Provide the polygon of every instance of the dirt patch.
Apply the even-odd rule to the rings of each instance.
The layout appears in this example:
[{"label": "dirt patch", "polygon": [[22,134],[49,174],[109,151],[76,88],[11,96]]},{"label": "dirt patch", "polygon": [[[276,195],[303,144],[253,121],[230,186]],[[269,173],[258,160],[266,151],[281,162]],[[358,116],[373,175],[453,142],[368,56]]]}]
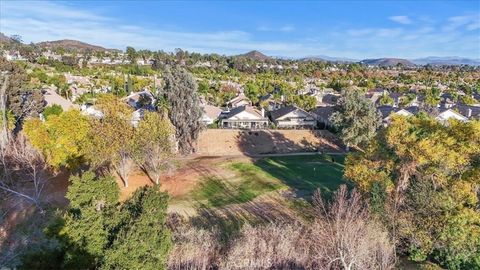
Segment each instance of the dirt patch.
[{"label": "dirt patch", "polygon": [[[179,169],[176,170],[171,173],[167,173],[162,176],[160,180],[161,185],[160,189],[169,193],[172,198],[182,197],[191,191],[201,179],[202,177],[214,175],[219,175],[228,176],[228,172],[222,169],[218,164],[233,158],[223,157],[198,157],[196,158],[183,160],[182,164]],[[128,198],[140,187],[154,185],[148,176],[139,170],[129,177],[129,186],[125,188],[122,181],[117,176],[117,183],[119,184],[121,193],[120,198],[122,201]],[[249,158],[235,158],[239,160],[244,160]]]},{"label": "dirt patch", "polygon": [[207,129],[200,134],[197,144],[197,154],[202,155],[217,155],[221,156],[228,155],[240,155],[244,154],[248,155],[297,152],[310,151],[337,152],[343,152],[343,147],[337,138],[330,132],[323,130],[263,130],[255,131],[222,129]]}]

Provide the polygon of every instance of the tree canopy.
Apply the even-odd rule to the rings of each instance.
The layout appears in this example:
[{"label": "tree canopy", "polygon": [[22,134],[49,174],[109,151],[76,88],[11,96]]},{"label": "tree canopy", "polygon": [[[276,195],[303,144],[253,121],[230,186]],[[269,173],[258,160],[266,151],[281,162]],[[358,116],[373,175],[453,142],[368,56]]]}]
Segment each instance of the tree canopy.
[{"label": "tree canopy", "polygon": [[203,112],[200,106],[200,100],[197,91],[197,84],[191,74],[182,68],[177,66],[169,68],[167,67],[163,76],[165,84],[163,92],[169,105],[168,114],[171,122],[174,126],[176,130],[176,138],[178,142],[178,148],[181,154],[188,154],[194,151],[194,144],[198,137],[200,132],[203,127],[201,120]]},{"label": "tree canopy", "polygon": [[330,120],[334,126],[338,131],[341,138],[346,145],[358,145],[364,143],[366,143],[375,136],[377,130],[381,124],[381,115],[372,103],[366,99],[360,91],[346,90],[343,95],[339,100],[334,112],[331,117]]},{"label": "tree canopy", "polygon": [[44,155],[46,160],[49,165],[57,169],[63,166],[70,168],[76,168],[82,161],[84,153],[82,148],[87,142],[87,135],[90,130],[90,126],[89,119],[81,114],[78,110],[70,110],[57,115],[51,114],[45,122],[38,119],[30,119],[25,122],[23,130],[32,145],[40,151]]},{"label": "tree canopy", "polygon": [[398,246],[413,259],[420,261],[431,259],[450,269],[472,269],[480,267],[480,231],[478,227],[480,219],[477,191],[480,184],[480,122],[476,121],[465,122],[452,121],[444,125],[431,118],[425,117],[406,117],[394,116],[390,126],[380,132],[364,152],[350,155],[346,161],[345,177],[353,181],[365,192],[371,195],[378,207],[374,208],[392,224]]},{"label": "tree canopy", "polygon": [[[7,60],[0,56],[0,63],[1,83],[7,83],[6,92],[7,99],[6,102],[6,110],[12,112],[17,120],[21,120],[29,116],[35,116],[42,111],[44,103],[43,95],[39,89],[30,89],[28,83],[28,77],[24,69],[15,63]],[[3,79],[8,76],[7,80]]]},{"label": "tree canopy", "polygon": [[101,119],[92,119],[88,137],[88,142],[84,147],[85,155],[94,167],[105,166],[112,166],[123,181],[126,187],[128,184],[128,176],[133,165],[132,159],[133,149],[134,128],[131,121],[133,110],[124,102],[112,95],[108,94],[100,96],[96,105],[103,115]]}]

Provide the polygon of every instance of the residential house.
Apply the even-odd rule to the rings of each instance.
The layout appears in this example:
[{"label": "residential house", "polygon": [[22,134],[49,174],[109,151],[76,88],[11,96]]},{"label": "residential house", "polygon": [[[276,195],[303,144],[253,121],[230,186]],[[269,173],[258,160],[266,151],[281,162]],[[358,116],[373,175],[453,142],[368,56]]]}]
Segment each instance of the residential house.
[{"label": "residential house", "polygon": [[4,55],[7,61],[25,61],[26,59],[17,51],[5,51]]},{"label": "residential house", "polygon": [[372,90],[365,93],[365,97],[373,103],[376,104],[379,99],[385,94],[387,93],[386,90],[378,88],[373,90]]},{"label": "residential house", "polygon": [[[269,94],[262,96],[259,98],[258,107],[261,107],[266,105],[266,107],[264,107],[267,111],[271,111],[279,109],[284,106],[283,103],[284,102],[279,102],[275,100],[273,95],[272,94]],[[282,98],[283,100],[283,95]]]},{"label": "residential house", "polygon": [[441,94],[440,99],[440,106],[446,109],[453,108],[451,107],[455,106],[456,102],[455,100],[456,100],[450,93],[446,92],[445,92]]},{"label": "residential house", "polygon": [[452,108],[444,108],[444,109],[440,111],[440,113],[434,118],[443,123],[445,123],[449,121],[447,120],[454,119],[464,122],[468,121],[468,118],[456,111]]},{"label": "residential house", "polygon": [[47,88],[42,91],[44,96],[45,103],[46,106],[57,105],[61,106],[64,111],[66,111],[72,108],[78,108],[78,105],[74,104],[70,101],[61,96],[55,91],[54,87],[51,87]]},{"label": "residential house", "polygon": [[88,104],[83,104],[80,109],[81,113],[84,115],[90,116],[99,119],[103,117],[103,112],[100,112],[102,111],[96,109],[93,104],[92,104],[86,103]]},{"label": "residential house", "polygon": [[392,115],[400,115],[405,117],[409,117],[412,116],[418,112],[418,107],[414,107],[414,106],[402,109],[400,108],[389,105],[383,105],[376,108],[381,113],[382,117],[382,122],[384,126],[386,126],[390,124]]},{"label": "residential house", "polygon": [[318,123],[318,127],[321,129],[327,129],[332,127],[332,122],[331,124],[330,118],[334,111],[334,106],[320,106],[315,108],[312,112],[312,114],[316,119]]},{"label": "residential house", "polygon": [[261,112],[257,110],[253,107],[248,105],[244,105],[242,106],[236,107],[229,111],[221,120],[221,128],[229,128],[252,129],[263,129],[268,127],[269,120],[265,117],[263,108]]},{"label": "residential house", "polygon": [[452,109],[460,114],[470,120],[480,120],[480,107],[468,105],[459,104],[452,108]]},{"label": "residential house", "polygon": [[313,115],[295,106],[290,105],[271,112],[270,117],[273,123],[275,123],[278,128],[312,128],[310,129],[316,128],[317,122]]},{"label": "residential house", "polygon": [[122,99],[129,105],[135,109],[139,109],[141,108],[149,110],[154,110],[155,99],[153,95],[150,91],[146,90],[141,91],[133,93]]},{"label": "residential house", "polygon": [[401,102],[401,98],[403,95],[402,93],[392,92],[390,94],[389,92],[389,97],[392,98],[393,102],[393,106],[396,107],[398,107]]},{"label": "residential house", "polygon": [[332,93],[328,93],[321,96],[321,99],[318,103],[317,101],[317,106],[325,107],[328,106],[334,106],[337,104],[337,100],[342,96],[340,94]]},{"label": "residential house", "polygon": [[234,108],[243,106],[252,105],[250,100],[247,98],[243,92],[242,92],[239,94],[234,98],[227,102],[227,107],[230,108]]},{"label": "residential house", "polygon": [[219,118],[222,112],[222,109],[218,107],[211,105],[207,104],[203,104],[205,105],[202,105],[203,113],[201,121],[205,124],[203,125],[210,125],[216,122]]}]

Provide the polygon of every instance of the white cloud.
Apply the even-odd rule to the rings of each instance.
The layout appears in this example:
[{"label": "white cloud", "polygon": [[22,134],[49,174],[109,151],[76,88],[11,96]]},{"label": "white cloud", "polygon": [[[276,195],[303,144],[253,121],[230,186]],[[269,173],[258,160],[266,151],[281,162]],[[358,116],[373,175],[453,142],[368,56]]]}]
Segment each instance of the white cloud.
[{"label": "white cloud", "polygon": [[366,28],[362,29],[351,29],[347,30],[347,34],[351,36],[357,37],[364,36],[371,34],[375,31],[374,29]]},{"label": "white cloud", "polygon": [[[202,52],[237,53],[255,49],[276,53],[290,53],[304,49],[302,44],[291,42],[265,42],[256,41],[250,33],[236,30],[208,32],[200,32],[160,30],[156,27],[146,27],[124,24],[112,18],[59,4],[50,2],[37,2],[8,2],[4,5],[2,1],[1,13],[7,15],[0,17],[0,29],[7,34],[20,34],[26,42],[34,42],[61,39],[75,39],[111,48],[118,48],[123,49],[129,45],[139,48],[146,48],[154,50],[161,49],[171,51],[176,48],[193,49]],[[286,32],[293,31],[294,27],[290,25],[286,25],[274,30]]]},{"label": "white cloud", "polygon": [[286,25],[279,27],[271,27],[263,25],[257,28],[258,31],[269,32],[291,32],[295,30],[295,27],[292,25]]},{"label": "white cloud", "polygon": [[443,28],[444,31],[455,31],[460,28],[465,27],[465,29],[469,30],[470,31],[475,30],[480,28],[480,13],[476,13],[474,14],[470,14],[458,16],[455,16],[448,18],[448,22]]},{"label": "white cloud", "polygon": [[411,24],[412,22],[412,20],[407,16],[403,15],[399,15],[397,16],[393,16],[389,17],[389,19],[395,22],[402,24]]},{"label": "white cloud", "polygon": [[[133,46],[139,49],[147,49],[172,51],[177,48],[204,53],[236,54],[255,49],[270,55],[297,57],[308,55],[326,55],[353,58],[369,58],[386,56],[412,58],[430,55],[459,55],[480,58],[480,38],[477,32],[479,28],[478,16],[469,14],[465,20],[465,15],[452,17],[442,21],[438,18],[434,21],[422,21],[420,16],[414,25],[388,28],[382,27],[348,28],[344,25],[334,26],[326,30],[304,31],[287,24],[274,27],[260,26],[257,31],[295,32],[296,39],[283,39],[282,35],[241,31],[237,29],[223,29],[223,31],[207,31],[197,32],[176,28],[174,30],[156,25],[142,25],[134,22],[126,23],[101,13],[84,10],[59,2],[24,2],[2,1],[0,8],[0,30],[8,35],[19,34],[28,42],[62,39],[74,39],[106,47],[123,49],[127,46]],[[459,31],[437,31],[451,26]],[[264,36],[275,36],[272,40],[264,41]]]}]

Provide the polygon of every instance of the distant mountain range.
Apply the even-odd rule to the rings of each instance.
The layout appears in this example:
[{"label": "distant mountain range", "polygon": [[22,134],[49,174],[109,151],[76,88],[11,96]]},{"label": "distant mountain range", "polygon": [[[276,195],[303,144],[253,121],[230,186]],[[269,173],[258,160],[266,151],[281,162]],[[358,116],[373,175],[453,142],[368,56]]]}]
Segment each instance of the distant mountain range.
[{"label": "distant mountain range", "polygon": [[48,41],[36,43],[39,47],[48,48],[50,49],[55,48],[61,47],[67,50],[71,50],[86,51],[88,50],[93,51],[119,51],[121,50],[113,49],[108,49],[100,46],[94,45],[79,41],[75,40],[63,39],[65,40]]},{"label": "distant mountain range", "polygon": [[406,67],[411,67],[416,65],[408,60],[396,58],[380,58],[378,59],[367,59],[360,61],[360,63],[368,65],[379,66],[395,66],[400,64]]},{"label": "distant mountain range", "polygon": [[456,56],[450,57],[440,57],[431,56],[427,57],[410,60],[414,63],[418,65],[424,65],[428,64],[435,65],[465,65],[480,66],[480,59],[473,59],[457,57]]},{"label": "distant mountain range", "polygon": [[[349,63],[358,62],[363,64],[379,66],[393,66],[400,64],[407,66],[424,65],[428,64],[435,65],[463,65],[480,66],[480,59],[474,59],[458,57],[454,56],[450,57],[441,57],[431,56],[423,58],[411,59],[389,58],[367,59],[361,60],[342,57],[332,57],[324,55],[307,56],[302,58],[280,57],[270,57],[256,50],[254,50],[244,54],[236,55],[236,57],[243,57],[260,61],[264,61],[272,59],[286,59],[304,61],[317,61],[338,62]],[[46,48],[55,48],[62,47],[68,50],[75,50],[84,51],[88,50],[95,51],[116,51],[120,52],[121,50],[105,48],[101,46],[89,44],[81,41],[76,40],[62,39],[64,40],[48,41],[36,43],[36,45]],[[4,43],[8,43],[12,41],[12,39],[0,32],[0,42]]]},{"label": "distant mountain range", "polygon": [[316,55],[314,56],[309,56],[302,58],[301,58],[298,60],[305,61],[320,61],[337,62],[350,63],[357,62],[360,60],[356,59],[341,57],[334,57],[323,55]]}]

